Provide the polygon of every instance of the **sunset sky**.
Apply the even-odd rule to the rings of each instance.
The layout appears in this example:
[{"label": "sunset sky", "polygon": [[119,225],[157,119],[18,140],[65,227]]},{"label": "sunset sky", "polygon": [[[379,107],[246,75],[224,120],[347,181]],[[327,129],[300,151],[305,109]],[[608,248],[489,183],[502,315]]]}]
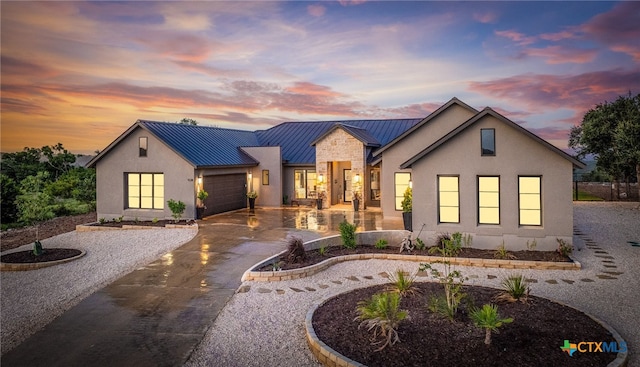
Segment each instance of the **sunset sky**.
[{"label": "sunset sky", "polygon": [[489,106],[559,147],[566,148],[569,128],[581,121],[583,114],[598,103],[614,100],[619,95],[640,92],[640,2],[385,2],[350,1],[250,2],[15,2],[1,1],[1,151],[7,152],[61,143],[74,153],[89,153],[105,147],[138,119],[177,121],[187,116],[204,125],[254,130],[267,128],[284,121],[423,117],[454,96],[479,109]]}]

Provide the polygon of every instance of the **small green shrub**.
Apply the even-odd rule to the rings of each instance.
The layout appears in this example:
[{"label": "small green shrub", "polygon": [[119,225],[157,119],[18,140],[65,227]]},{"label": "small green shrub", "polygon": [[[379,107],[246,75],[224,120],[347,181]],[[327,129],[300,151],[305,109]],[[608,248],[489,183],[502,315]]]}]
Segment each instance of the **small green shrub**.
[{"label": "small green shrub", "polygon": [[119,216],[121,217],[114,218],[114,222],[119,223],[121,223],[123,220],[123,216]]},{"label": "small green shrub", "polygon": [[512,302],[519,301],[526,302],[530,291],[525,278],[521,273],[517,275],[512,275],[503,279],[502,284],[503,291],[494,299],[498,301],[503,301]]},{"label": "small green shrub", "polygon": [[562,256],[567,257],[572,254],[573,250],[573,246],[562,239],[558,238],[555,239],[558,243],[558,248],[557,250]]},{"label": "small green shrub", "polygon": [[278,259],[274,259],[271,265],[272,265],[272,271],[279,271],[283,269],[281,267],[282,263],[283,262],[276,260]]},{"label": "small green shrub", "polygon": [[498,312],[497,306],[493,305],[485,304],[482,308],[473,310],[469,315],[471,319],[477,327],[485,329],[485,338],[484,342],[488,347],[491,343],[491,333],[494,332],[498,333],[498,328],[504,324],[513,322],[513,318],[501,318]]},{"label": "small green shrub", "polygon": [[419,270],[424,271],[429,270],[432,276],[436,279],[443,285],[445,296],[442,300],[437,297],[432,298],[432,311],[444,314],[452,320],[455,318],[459,307],[466,294],[462,290],[463,284],[466,278],[463,277],[461,272],[457,270],[453,270],[451,263],[447,258],[457,256],[461,249],[461,241],[455,241],[451,239],[442,238],[442,247],[436,246],[429,249],[429,253],[439,252],[443,259],[433,263],[443,263],[443,272],[433,267],[433,264],[421,264]]},{"label": "small green shrub", "polygon": [[100,217],[102,218],[99,218],[99,223],[102,224],[106,223],[106,219],[104,217]]},{"label": "small green shrub", "polygon": [[172,213],[172,217],[173,217],[176,223],[179,222],[186,208],[186,206],[184,202],[180,201],[176,201],[173,199],[169,199],[167,203]]},{"label": "small green shrub", "polygon": [[380,239],[374,244],[375,248],[379,249],[383,249],[387,248],[388,245],[388,241],[384,239]]},{"label": "small green shrub", "polygon": [[[373,331],[373,344],[385,343],[375,351],[381,351],[386,347],[400,341],[398,334],[397,329],[401,321],[409,318],[408,311],[399,309],[401,297],[399,293],[385,293],[373,294],[370,300],[359,302],[357,308],[358,316],[353,320],[361,322],[359,327],[365,326],[369,331]],[[382,339],[381,341],[375,342],[379,335]]]},{"label": "small green shrub", "polygon": [[356,236],[355,238],[356,224],[350,224],[345,220],[339,224],[339,228],[343,246],[349,249],[356,249]]},{"label": "small green shrub", "polygon": [[494,257],[498,259],[516,259],[516,257],[508,252],[505,247],[504,240],[502,243],[497,249],[494,253]]},{"label": "small green shrub", "polygon": [[419,238],[416,238],[415,241],[415,245],[416,249],[420,250],[424,250],[426,247],[426,245],[424,241]]},{"label": "small green shrub", "polygon": [[328,253],[328,248],[325,246],[321,246],[318,251],[321,256],[326,256]]},{"label": "small green shrub", "polygon": [[158,222],[159,221],[157,217],[155,217],[152,219],[152,223],[154,223],[154,224]]},{"label": "small green shrub", "polygon": [[402,211],[405,212],[412,212],[412,188],[408,186],[403,195],[403,199],[401,203]]},{"label": "small green shrub", "polygon": [[417,293],[418,291],[414,284],[415,282],[415,275],[411,275],[403,270],[398,268],[395,273],[389,275],[389,280],[392,282],[388,290],[398,293],[402,296],[412,295]]}]

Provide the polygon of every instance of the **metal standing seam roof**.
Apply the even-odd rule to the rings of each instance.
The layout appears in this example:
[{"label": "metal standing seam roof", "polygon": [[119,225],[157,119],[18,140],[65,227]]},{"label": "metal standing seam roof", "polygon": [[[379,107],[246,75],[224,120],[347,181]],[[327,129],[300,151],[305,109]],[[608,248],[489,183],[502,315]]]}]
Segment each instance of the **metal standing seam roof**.
[{"label": "metal standing seam roof", "polygon": [[266,130],[256,131],[260,146],[280,146],[284,163],[291,164],[308,165],[315,164],[315,147],[311,144],[337,125],[341,125],[358,139],[366,143],[377,144],[383,146],[422,120],[422,118],[408,119],[366,120],[318,121],[286,122]]},{"label": "metal standing seam roof", "polygon": [[259,163],[239,148],[241,147],[258,146],[258,140],[254,132],[221,128],[139,120],[138,123],[144,128],[148,130],[196,167],[217,166],[255,165]]}]

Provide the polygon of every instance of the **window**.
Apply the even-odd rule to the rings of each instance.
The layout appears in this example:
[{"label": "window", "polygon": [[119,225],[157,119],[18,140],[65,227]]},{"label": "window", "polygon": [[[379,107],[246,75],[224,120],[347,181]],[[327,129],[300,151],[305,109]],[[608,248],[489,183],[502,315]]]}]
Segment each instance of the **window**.
[{"label": "window", "polygon": [[296,169],[294,172],[294,191],[295,198],[316,198],[316,174],[315,170],[305,170]]},{"label": "window", "polygon": [[148,145],[148,138],[146,137],[140,137],[139,140],[139,156],[142,157],[147,157]]},{"label": "window", "polygon": [[486,177],[478,176],[478,224],[500,224],[500,218],[499,189],[500,186],[499,177]]},{"label": "window", "polygon": [[269,170],[262,170],[262,185],[269,185]]},{"label": "window", "polygon": [[394,179],[395,193],[395,210],[402,210],[402,202],[404,197],[404,193],[409,186],[411,179],[411,173],[397,172]]},{"label": "window", "polygon": [[542,225],[541,220],[542,219],[541,212],[541,177],[526,177],[520,176],[519,179],[518,189],[519,193],[519,225]]},{"label": "window", "polygon": [[481,150],[482,156],[495,156],[495,129],[481,129]]},{"label": "window", "polygon": [[459,176],[438,176],[438,183],[439,223],[459,223]]},{"label": "window", "polygon": [[127,208],[152,209],[164,209],[164,175],[161,173],[128,173],[126,177],[127,181]]}]

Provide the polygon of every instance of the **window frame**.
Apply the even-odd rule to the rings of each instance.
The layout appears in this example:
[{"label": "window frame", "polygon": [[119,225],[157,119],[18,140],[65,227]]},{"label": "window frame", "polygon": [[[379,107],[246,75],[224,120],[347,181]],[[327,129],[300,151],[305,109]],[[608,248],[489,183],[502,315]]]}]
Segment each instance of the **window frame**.
[{"label": "window frame", "polygon": [[[479,135],[481,135],[480,140],[481,138],[481,156],[496,156],[496,145],[495,132],[495,128],[481,128],[480,130],[481,134]],[[491,152],[485,154],[484,135],[485,132],[491,132],[492,134],[492,142],[493,148]]]},{"label": "window frame", "polygon": [[262,170],[262,185],[268,186],[269,184],[269,170]]},{"label": "window frame", "polygon": [[139,137],[139,157],[147,157],[148,155],[148,137],[144,136],[146,137]]},{"label": "window frame", "polygon": [[[165,195],[164,185],[165,179],[163,172],[125,172],[125,182],[124,209],[151,210],[164,210],[166,205],[164,201]],[[142,207],[142,197],[148,197],[142,195],[142,175],[151,175],[152,182],[151,187],[151,199],[152,207]],[[138,192],[138,206],[130,206],[131,190],[130,179],[130,175],[138,175],[138,181],[137,188]],[[162,194],[161,207],[156,207],[156,199],[159,199],[158,194],[156,191],[158,187],[162,187]],[[162,185],[156,185],[156,176],[162,175]]]},{"label": "window frame", "polygon": [[[460,224],[460,211],[461,207],[460,196],[460,175],[437,175],[437,202],[438,224]],[[441,201],[441,192],[454,192],[452,191],[441,191],[441,185],[440,178],[456,178],[457,182],[457,206],[455,206],[457,209],[457,221],[453,222],[449,221],[442,221],[441,214],[441,210],[442,206]],[[448,207],[454,207],[452,206],[445,206]]]},{"label": "window frame", "polygon": [[[396,211],[402,211],[402,201],[404,198],[404,193],[410,185],[412,177],[411,176],[411,172],[394,172],[394,206]],[[409,180],[407,182],[406,186],[403,184],[399,184],[404,187],[399,194],[398,191],[398,175],[408,175]]]},{"label": "window frame", "polygon": [[[542,187],[542,175],[518,175],[518,225],[521,227],[525,226],[538,227],[543,227],[543,222]],[[524,195],[538,194],[538,209],[532,209],[522,208],[522,202],[521,181],[522,178],[538,178],[538,193],[524,193]],[[522,210],[529,211],[539,211],[539,224],[523,223],[522,220]]]},{"label": "window frame", "polygon": [[[477,225],[501,225],[501,210],[500,196],[501,180],[500,176],[488,175],[478,175],[477,178]],[[481,208],[494,208],[498,210],[498,223],[481,222]],[[480,181],[484,178],[494,178],[498,180],[498,192],[490,191],[480,191]],[[481,206],[481,193],[497,193],[497,207],[493,206]]]},{"label": "window frame", "polygon": [[[293,199],[300,199],[315,198],[317,195],[317,174],[315,169],[294,169],[294,194]],[[305,197],[297,197],[299,187],[297,187],[296,174],[301,171],[303,177],[302,181],[304,185],[300,188],[304,188],[305,192]],[[315,175],[315,179],[310,179],[309,176],[310,172]],[[309,187],[310,182],[314,183],[313,191]],[[315,192],[315,196],[312,192],[311,191]]]}]

